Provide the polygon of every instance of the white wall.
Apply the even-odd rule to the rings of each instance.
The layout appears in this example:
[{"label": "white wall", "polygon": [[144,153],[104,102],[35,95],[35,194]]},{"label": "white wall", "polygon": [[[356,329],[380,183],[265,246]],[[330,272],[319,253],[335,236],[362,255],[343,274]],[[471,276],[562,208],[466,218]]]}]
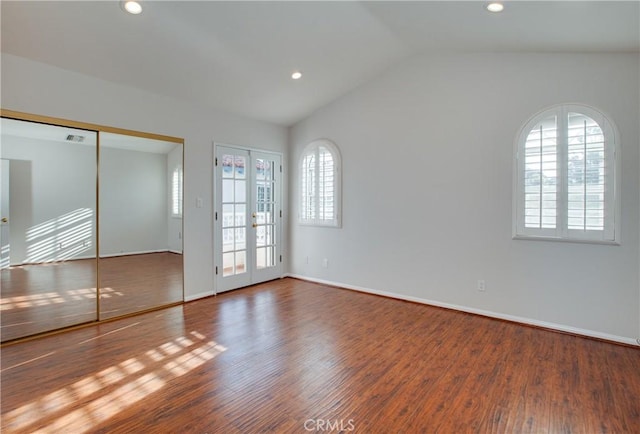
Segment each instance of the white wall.
[{"label": "white wall", "polygon": [[[286,151],[287,129],[280,126],[255,121],[102,80],[3,53],[1,68],[1,107],[7,109],[104,125],[185,138],[185,172],[184,243],[185,279],[185,297],[189,299],[213,292],[212,221],[212,140],[280,152]],[[203,199],[203,208],[195,208],[197,196]]]},{"label": "white wall", "polygon": [[[10,161],[11,227],[11,261],[14,265],[31,262],[44,262],[65,259],[95,257],[96,134],[88,132],[85,144],[80,144],[20,137],[3,134],[1,157]],[[103,139],[101,148],[100,201],[100,256],[172,250],[181,251],[181,223],[175,223],[172,228],[175,233],[169,232],[169,223],[179,219],[170,220],[168,168],[170,158],[172,167],[183,159],[180,144],[172,154],[149,153],[107,147]],[[30,232],[38,231],[38,237],[29,236]],[[80,226],[87,225],[87,231],[79,231]],[[37,130],[38,124],[31,124]]]},{"label": "white wall", "polygon": [[[292,274],[464,308],[634,343],[639,331],[639,212],[638,55],[627,54],[486,54],[418,56],[354,91],[294,126],[290,133],[290,216],[298,215],[297,165],[302,147],[317,138],[331,138],[341,149],[343,161],[343,229],[305,227],[293,222],[290,228],[290,270]],[[516,240],[512,239],[512,180],[514,140],[520,127],[534,114],[547,106],[567,102],[584,103],[607,112],[619,128],[623,145],[622,182],[622,246]],[[475,289],[478,278],[486,280],[486,292]],[[328,269],[321,266],[323,258],[328,258]]]},{"label": "white wall", "polygon": [[168,250],[167,233],[168,233],[167,154],[143,152],[100,146],[100,187],[99,194],[100,256],[108,256],[163,251]]},{"label": "white wall", "polygon": [[2,135],[2,158],[10,160],[10,224],[11,264],[35,263],[83,257],[95,257],[96,147],[87,144],[96,143],[95,134],[89,133],[85,144],[59,142]]}]

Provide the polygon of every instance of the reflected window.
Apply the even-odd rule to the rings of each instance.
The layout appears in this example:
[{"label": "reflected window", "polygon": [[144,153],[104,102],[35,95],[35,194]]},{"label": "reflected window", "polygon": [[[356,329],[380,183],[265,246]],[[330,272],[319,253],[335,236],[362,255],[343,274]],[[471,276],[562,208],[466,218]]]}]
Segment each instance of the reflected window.
[{"label": "reflected window", "polygon": [[183,203],[183,170],[181,165],[179,165],[173,170],[171,192],[172,190],[172,217],[182,217]]}]

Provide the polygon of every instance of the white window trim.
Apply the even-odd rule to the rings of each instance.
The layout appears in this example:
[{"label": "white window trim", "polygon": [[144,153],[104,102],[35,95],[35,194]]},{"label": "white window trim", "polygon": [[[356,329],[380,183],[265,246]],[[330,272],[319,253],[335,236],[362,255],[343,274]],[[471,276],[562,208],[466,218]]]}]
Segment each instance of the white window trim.
[{"label": "white window trim", "polygon": [[[534,115],[521,127],[516,136],[514,146],[514,155],[512,196],[512,238],[519,240],[555,241],[596,244],[620,245],[621,235],[621,149],[620,136],[617,128],[611,118],[598,109],[581,104],[560,104],[542,110]],[[595,120],[601,127],[605,136],[606,161],[613,161],[613,173],[607,173],[608,184],[613,190],[609,195],[610,200],[605,202],[605,215],[613,213],[613,222],[608,219],[605,223],[605,228],[598,237],[593,233],[587,233],[568,229],[566,217],[566,184],[565,167],[559,168],[560,186],[558,204],[559,215],[556,229],[533,229],[524,227],[523,206],[522,202],[523,180],[520,174],[524,172],[524,158],[520,158],[520,154],[524,141],[534,125],[544,118],[554,114],[558,116],[558,130],[564,131],[568,112],[575,112],[584,114]],[[566,151],[561,151],[558,166],[564,165],[566,156]],[[559,138],[558,147],[566,146],[564,133]]]},{"label": "white window trim", "polygon": [[[303,164],[306,156],[312,153],[317,153],[321,146],[327,148],[332,155],[334,164],[334,214],[332,220],[309,219],[303,218],[302,211],[302,203],[299,204],[298,223],[305,226],[311,226],[335,228],[341,228],[341,210],[342,206],[341,195],[342,188],[341,175],[341,154],[336,144],[327,139],[318,139],[309,143],[303,150],[298,162],[299,189],[298,198],[302,201],[302,182],[304,169]],[[318,158],[316,158],[316,164],[318,164]],[[318,188],[318,183],[316,182],[316,188]]]}]

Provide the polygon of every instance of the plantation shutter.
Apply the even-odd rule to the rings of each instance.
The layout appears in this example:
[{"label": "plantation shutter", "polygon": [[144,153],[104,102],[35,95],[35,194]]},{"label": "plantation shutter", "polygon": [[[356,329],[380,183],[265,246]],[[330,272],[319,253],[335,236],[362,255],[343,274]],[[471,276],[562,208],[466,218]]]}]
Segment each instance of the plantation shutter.
[{"label": "plantation shutter", "polygon": [[563,105],[543,112],[527,123],[518,137],[516,198],[517,202],[515,223],[516,235],[576,240],[616,241],[616,214],[619,198],[616,189],[616,169],[619,162],[616,152],[616,130],[604,115],[588,107],[573,105]]},{"label": "plantation shutter", "polygon": [[580,113],[568,112],[567,157],[568,210],[567,221],[569,230],[587,231],[591,230],[604,231],[606,174],[604,133],[598,124],[589,117]]},{"label": "plantation shutter", "polygon": [[175,217],[182,217],[183,201],[183,173],[182,168],[183,167],[179,166],[174,169],[172,179],[172,215]]},{"label": "plantation shutter", "polygon": [[553,115],[543,120],[533,127],[528,134],[524,147],[524,228],[547,229],[558,229],[558,211],[557,207],[558,189],[558,150],[557,117]]}]

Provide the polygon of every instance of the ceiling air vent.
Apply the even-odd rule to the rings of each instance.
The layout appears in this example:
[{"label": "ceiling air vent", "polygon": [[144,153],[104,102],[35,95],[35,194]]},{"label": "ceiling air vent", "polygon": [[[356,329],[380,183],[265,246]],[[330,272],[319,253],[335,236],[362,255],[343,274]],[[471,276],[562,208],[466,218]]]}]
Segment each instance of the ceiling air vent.
[{"label": "ceiling air vent", "polygon": [[85,136],[77,135],[71,135],[71,134],[66,137],[66,141],[72,142],[81,143],[85,140]]}]

